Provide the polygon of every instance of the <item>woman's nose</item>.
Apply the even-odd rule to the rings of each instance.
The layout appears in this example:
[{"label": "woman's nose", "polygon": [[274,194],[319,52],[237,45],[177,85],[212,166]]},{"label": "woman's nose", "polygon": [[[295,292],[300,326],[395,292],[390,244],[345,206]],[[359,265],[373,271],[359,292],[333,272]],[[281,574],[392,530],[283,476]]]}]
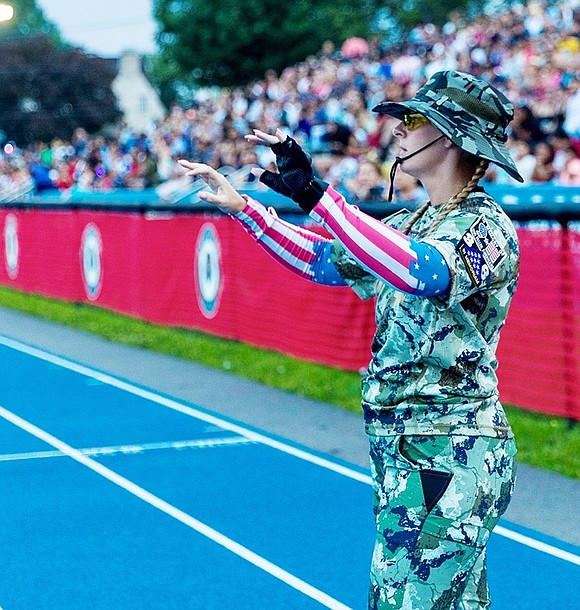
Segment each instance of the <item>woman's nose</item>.
[{"label": "woman's nose", "polygon": [[398,138],[403,138],[406,134],[406,132],[403,121],[399,121],[394,127],[392,131],[393,135]]}]

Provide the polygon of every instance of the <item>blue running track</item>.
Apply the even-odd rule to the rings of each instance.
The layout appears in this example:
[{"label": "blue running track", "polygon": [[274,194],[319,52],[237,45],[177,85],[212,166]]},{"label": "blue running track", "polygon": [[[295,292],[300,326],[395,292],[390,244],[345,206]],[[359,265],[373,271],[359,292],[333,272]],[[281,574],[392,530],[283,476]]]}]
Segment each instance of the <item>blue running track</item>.
[{"label": "blue running track", "polygon": [[[324,608],[364,610],[373,535],[370,481],[368,472],[161,394],[0,336],[0,610],[255,610],[274,609],[295,610]],[[495,610],[574,610],[580,606],[580,549],[502,521],[489,546],[490,581]]]}]

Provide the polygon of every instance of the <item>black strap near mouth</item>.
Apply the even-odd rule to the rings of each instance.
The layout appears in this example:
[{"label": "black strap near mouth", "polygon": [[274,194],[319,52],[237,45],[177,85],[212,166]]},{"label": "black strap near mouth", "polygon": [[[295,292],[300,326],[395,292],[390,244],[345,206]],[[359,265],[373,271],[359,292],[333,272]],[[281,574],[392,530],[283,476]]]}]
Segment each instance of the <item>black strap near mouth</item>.
[{"label": "black strap near mouth", "polygon": [[388,196],[387,201],[391,203],[394,191],[394,180],[397,169],[400,164],[401,164],[402,160],[400,157],[396,157],[394,162],[390,170],[390,182]]},{"label": "black strap near mouth", "polygon": [[397,169],[400,164],[404,161],[414,156],[423,151],[441,139],[445,137],[445,135],[441,135],[434,140],[425,145],[416,151],[404,157],[396,157],[390,171],[390,180],[389,191],[387,200],[391,203],[394,190],[394,180]]}]

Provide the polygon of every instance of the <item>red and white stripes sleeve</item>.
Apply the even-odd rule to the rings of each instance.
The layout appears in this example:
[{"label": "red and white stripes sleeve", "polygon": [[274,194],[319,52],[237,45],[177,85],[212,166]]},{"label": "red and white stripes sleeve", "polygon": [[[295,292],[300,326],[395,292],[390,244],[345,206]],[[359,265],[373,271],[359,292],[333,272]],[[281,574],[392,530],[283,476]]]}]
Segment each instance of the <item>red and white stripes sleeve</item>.
[{"label": "red and white stripes sleeve", "polygon": [[244,210],[232,216],[239,221],[247,232],[270,254],[284,266],[300,276],[313,281],[317,281],[314,267],[320,245],[330,244],[331,240],[303,228],[281,220],[272,209],[268,209],[250,198],[244,197],[247,201]]},{"label": "red and white stripes sleeve", "polygon": [[[363,213],[355,206],[349,205],[337,191],[328,186],[320,200],[309,214],[313,219],[323,224],[351,255],[369,274],[403,292],[425,297],[446,295],[449,289],[451,278],[449,268],[443,256],[436,247],[431,244],[411,239],[403,233]],[[243,210],[234,216],[264,249],[283,265],[300,276],[317,283],[332,286],[345,286],[346,282],[333,262],[332,241],[308,230],[279,219],[275,212],[246,197],[246,205]]]},{"label": "red and white stripes sleeve", "polygon": [[313,219],[321,223],[335,236],[366,270],[400,290],[409,293],[413,293],[421,286],[416,273],[418,256],[410,239],[404,234],[363,213],[355,206],[348,204],[340,193],[329,186],[310,214]]}]

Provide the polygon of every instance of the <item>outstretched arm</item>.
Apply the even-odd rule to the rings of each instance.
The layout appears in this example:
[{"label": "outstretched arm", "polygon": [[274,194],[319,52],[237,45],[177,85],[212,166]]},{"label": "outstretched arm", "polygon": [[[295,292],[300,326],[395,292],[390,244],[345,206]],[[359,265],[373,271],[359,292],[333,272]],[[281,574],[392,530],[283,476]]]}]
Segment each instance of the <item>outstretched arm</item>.
[{"label": "outstretched arm", "polygon": [[443,256],[434,246],[411,238],[399,231],[365,214],[356,207],[347,203],[341,194],[328,185],[320,200],[311,211],[310,216],[320,222],[335,236],[363,267],[378,278],[387,282],[394,287],[404,292],[420,296],[444,296],[449,289],[451,278],[449,269]]},{"label": "outstretched arm", "polygon": [[284,266],[301,277],[324,285],[339,286],[346,285],[331,260],[330,250],[333,244],[330,240],[305,229],[279,219],[273,210],[268,210],[262,205],[247,197],[243,197],[230,185],[225,177],[207,165],[183,161],[178,162],[188,170],[188,175],[202,178],[214,189],[214,193],[203,192],[199,194],[203,200],[213,203],[239,221],[247,232],[272,256]]},{"label": "outstretched arm", "polygon": [[313,177],[310,160],[295,141],[279,131],[273,136],[256,130],[247,139],[252,142],[270,146],[276,156],[279,174],[262,170],[254,170],[260,180],[278,192],[291,197],[301,208],[326,227],[344,246],[363,268],[379,279],[404,292],[420,296],[444,296],[450,288],[450,272],[444,257],[433,245],[412,239],[400,232],[363,213],[356,207],[348,204],[341,195],[329,185]]},{"label": "outstretched arm", "polygon": [[283,265],[300,276],[320,284],[336,286],[342,286],[346,285],[331,260],[332,241],[308,230],[279,219],[273,209],[267,209],[260,204],[248,198],[246,207],[240,212],[235,217],[252,237],[271,255]]}]

